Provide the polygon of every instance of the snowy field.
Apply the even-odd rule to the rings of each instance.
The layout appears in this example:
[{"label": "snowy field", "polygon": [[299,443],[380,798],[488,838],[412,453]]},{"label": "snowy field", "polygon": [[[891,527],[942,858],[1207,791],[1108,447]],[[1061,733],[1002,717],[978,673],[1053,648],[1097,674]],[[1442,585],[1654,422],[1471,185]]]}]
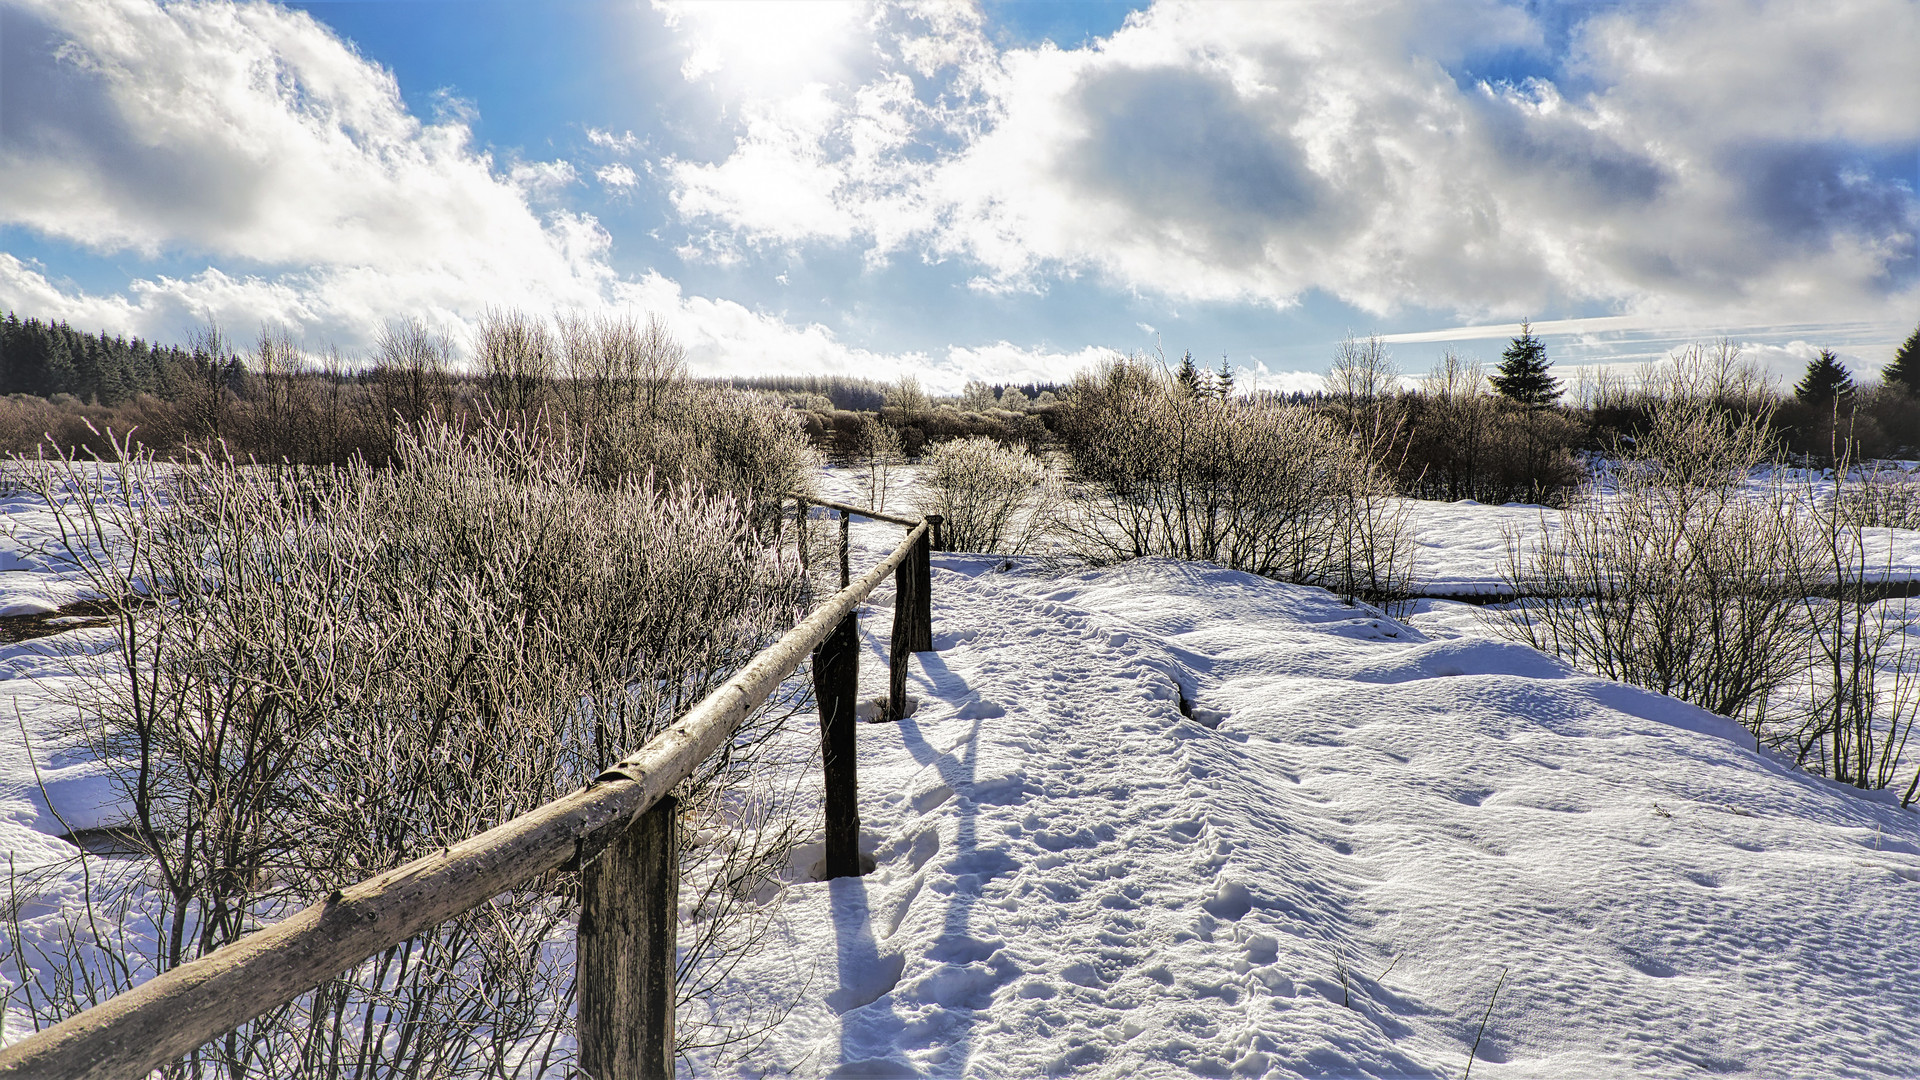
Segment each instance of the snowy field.
[{"label": "snowy field", "polygon": [[[1644,691],[1578,675],[1529,649],[1493,640],[1469,605],[1425,600],[1401,623],[1309,590],[1205,566],[1150,560],[1091,572],[1027,560],[936,554],[933,575],[936,651],[914,658],[910,691],[921,703],[906,721],[859,728],[863,839],[877,866],[866,878],[797,883],[778,896],[778,936],[738,972],[739,993],[799,1003],[741,1074],[821,1076],[1460,1076],[1478,1036],[1472,1076],[1916,1076],[1920,1064],[1920,819],[1884,794],[1864,794],[1790,769],[1733,723]],[[0,648],[0,694],[13,699],[57,807],[74,821],[104,821],[93,768],[39,742],[54,712],[59,653],[86,644],[80,631]],[[1540,522],[1536,508],[1419,505],[1422,580],[1465,585],[1498,580],[1505,526]],[[0,738],[0,838],[23,864],[47,859],[62,847],[20,738]],[[0,597],[56,607],[71,596],[32,551],[41,519],[11,500],[17,534],[0,553]],[[883,588],[863,610],[863,694],[882,694],[892,592]],[[898,526],[855,524],[856,573],[898,542]],[[831,476],[827,495],[854,496],[844,477]]]},{"label": "snowy field", "polygon": [[[759,1060],[766,1072],[850,1076],[1459,1076],[1486,1015],[1473,1075],[1493,1077],[1664,1075],[1913,1076],[1920,1061],[1920,823],[1891,800],[1810,777],[1761,752],[1739,725],[1651,693],[1578,675],[1531,650],[1487,638],[1472,607],[1432,601],[1401,624],[1308,590],[1214,568],[1151,560],[1094,572],[1054,572],[1029,562],[937,554],[933,571],[937,652],[915,658],[911,691],[923,704],[906,722],[861,728],[862,828],[878,867],[863,879],[798,885],[784,894],[786,936],[744,978],[762,988],[813,986]],[[883,692],[886,595],[866,619],[865,692]],[[856,525],[870,559],[900,530]]]},{"label": "snowy field", "polygon": [[[1538,506],[1515,504],[1495,506],[1469,501],[1446,503],[1408,500],[1409,520],[1414,536],[1413,592],[1429,596],[1494,596],[1507,592],[1506,576],[1509,572],[1509,537],[1519,538],[1523,550],[1545,532],[1559,529],[1561,512]],[[1868,578],[1901,581],[1920,579],[1920,534],[1910,530],[1873,529],[1866,532],[1864,564]]]}]

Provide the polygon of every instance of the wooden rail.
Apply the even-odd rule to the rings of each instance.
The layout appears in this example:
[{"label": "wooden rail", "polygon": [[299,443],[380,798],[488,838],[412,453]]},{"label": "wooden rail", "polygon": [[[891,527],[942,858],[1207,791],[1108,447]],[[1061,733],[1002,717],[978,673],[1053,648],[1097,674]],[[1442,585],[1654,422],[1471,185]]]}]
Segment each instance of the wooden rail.
[{"label": "wooden rail", "polygon": [[815,505],[839,511],[844,515],[864,516],[872,519],[911,527],[919,524],[921,519],[910,518],[888,514],[854,505],[811,496],[804,497],[795,496],[805,504]]},{"label": "wooden rail", "polygon": [[325,900],[192,962],[177,967],[0,1051],[0,1077],[40,1080],[136,1080],[365,961],[536,876],[572,863],[581,867],[582,902],[576,941],[578,1054],[581,1071],[595,1080],[649,1080],[673,1075],[678,865],[676,788],[812,653],[826,778],[826,872],[829,877],[860,873],[854,744],[859,644],[856,607],[892,572],[896,579],[887,717],[904,715],[906,656],[932,646],[928,554],[935,522],[883,517],[912,529],[886,559],[854,581],[846,582],[846,514],[868,511],[799,497],[802,548],[806,546],[805,502],[842,510],[842,589],[661,734],[580,789],[459,844],[329,894]]}]

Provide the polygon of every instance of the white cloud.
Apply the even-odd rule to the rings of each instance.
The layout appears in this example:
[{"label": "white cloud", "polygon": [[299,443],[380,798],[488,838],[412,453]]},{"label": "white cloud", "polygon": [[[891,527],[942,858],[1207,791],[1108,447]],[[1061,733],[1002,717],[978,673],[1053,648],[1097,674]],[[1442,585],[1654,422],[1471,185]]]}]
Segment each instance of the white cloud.
[{"label": "white cloud", "polygon": [[717,79],[728,88],[757,92],[783,92],[815,80],[845,73],[850,51],[861,45],[860,31],[875,6],[860,0],[729,0],[725,3],[701,3],[682,0],[653,0],[653,7],[663,13],[669,25],[680,30],[688,52],[680,71],[687,80]]},{"label": "white cloud", "polygon": [[307,15],[264,4],[156,4],[148,0],[10,0],[1,56],[9,75],[0,169],[0,220],[104,252],[200,254],[257,268],[258,280],[274,279],[271,267],[292,267],[287,287],[328,293],[309,309],[354,318],[407,307],[452,315],[498,301],[541,306],[591,303],[603,292],[607,235],[585,214],[536,215],[526,201],[572,182],[572,167],[563,162],[521,164],[496,177],[490,158],[472,149],[464,121],[423,124],[406,111],[391,75],[362,58]]},{"label": "white cloud", "polygon": [[545,162],[517,162],[509,168],[508,177],[513,184],[533,199],[543,201],[555,199],[567,188],[577,183],[579,179],[577,171],[571,163],[563,160]]},{"label": "white cloud", "polygon": [[1567,89],[1536,79],[1517,86],[1464,83],[1452,73],[1466,56],[1544,49],[1544,32],[1523,9],[1482,0],[1363,4],[1302,1],[1255,4],[1160,3],[1087,49],[996,49],[976,13],[947,6],[896,4],[867,21],[877,70],[858,79],[741,98],[738,143],[719,161],[666,161],[677,210],[727,243],[861,243],[876,261],[906,252],[978,263],[984,290],[1038,289],[1057,275],[1094,271],[1115,286],[1174,298],[1287,305],[1314,288],[1378,314],[1412,306],[1490,315],[1598,305],[1673,318],[1876,318],[1920,302],[1920,209],[1910,183],[1871,167],[1872,156],[1920,147],[1919,8],[1907,0],[1865,0],[1832,10],[1784,1],[1623,6],[1578,28]]},{"label": "white cloud", "polygon": [[958,393],[966,381],[1011,382],[1055,381],[1110,354],[1108,350],[1090,347],[1070,352],[1026,348],[1003,341],[976,347],[951,346],[939,354],[918,353],[887,354],[846,345],[831,329],[816,323],[798,327],[729,300],[684,295],[678,283],[652,272],[636,282],[623,282],[614,288],[614,303],[630,310],[660,313],[678,340],[688,349],[689,361],[703,371],[720,375],[754,375],[777,371],[806,371],[889,381],[910,373],[935,393]]},{"label": "white cloud", "polygon": [[[607,262],[612,239],[593,216],[564,210],[538,213],[531,203],[554,199],[580,179],[569,161],[515,162],[502,171],[469,143],[466,117],[424,125],[406,111],[390,74],[358,55],[309,16],[266,4],[157,4],[149,0],[0,0],[0,47],[9,93],[0,130],[0,221],[102,251],[202,255],[222,264],[188,276],[137,276],[119,293],[92,292],[0,251],[0,308],[174,342],[210,318],[241,332],[263,323],[287,326],[316,346],[331,340],[351,352],[364,349],[385,319],[418,316],[464,339],[474,317],[491,304],[537,311],[659,312],[684,340],[697,369],[714,372],[814,370],[887,377],[932,363],[931,385],[941,386],[1045,362],[999,349],[930,361],[920,354],[886,355],[848,347],[821,324],[798,325],[729,301],[688,295],[660,274],[623,280]],[[639,181],[631,167],[616,163],[595,171],[602,184],[629,189]],[[635,148],[634,136],[589,131],[589,141],[612,150]]]},{"label": "white cloud", "polygon": [[611,189],[626,193],[638,185],[638,178],[634,171],[624,163],[615,163],[598,169],[595,174],[602,184]]},{"label": "white cloud", "polygon": [[641,142],[630,129],[618,135],[605,130],[590,127],[586,130],[589,142],[594,145],[617,154],[632,154],[640,148]]}]

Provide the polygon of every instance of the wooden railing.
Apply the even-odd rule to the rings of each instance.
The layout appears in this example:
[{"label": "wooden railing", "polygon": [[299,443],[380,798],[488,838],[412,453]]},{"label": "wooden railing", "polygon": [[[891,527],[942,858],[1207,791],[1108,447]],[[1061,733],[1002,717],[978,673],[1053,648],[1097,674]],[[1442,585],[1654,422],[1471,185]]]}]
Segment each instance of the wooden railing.
[{"label": "wooden railing", "polygon": [[[911,520],[819,499],[799,499],[802,558],[808,553],[808,503],[841,511],[841,589],[674,724],[579,790],[460,843],[330,894],[326,899],[190,963],[186,963],[0,1051],[0,1076],[44,1080],[136,1080],[374,956],[549,870],[577,865],[581,872],[581,906],[576,937],[578,1058],[580,1071],[596,1080],[672,1077],[679,870],[675,787],[721,746],[811,652],[820,720],[826,789],[825,871],[828,878],[859,874],[855,737],[859,644],[856,608],[890,572],[896,579],[887,717],[904,715],[906,663],[911,652],[931,649],[930,553],[941,519]],[[858,580],[848,580],[848,521],[857,514],[911,527],[902,543]]]}]

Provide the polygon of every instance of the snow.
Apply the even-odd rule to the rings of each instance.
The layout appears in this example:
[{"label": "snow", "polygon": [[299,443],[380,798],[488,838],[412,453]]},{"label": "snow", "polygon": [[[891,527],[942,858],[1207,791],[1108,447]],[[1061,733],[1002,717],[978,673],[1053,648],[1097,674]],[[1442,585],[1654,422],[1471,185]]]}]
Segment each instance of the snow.
[{"label": "snow", "polygon": [[1509,591],[1509,537],[1531,543],[1546,530],[1559,528],[1560,512],[1535,505],[1490,506],[1467,500],[1451,503],[1405,500],[1414,546],[1412,592],[1429,596],[1496,595]]},{"label": "snow", "polygon": [[[1908,1075],[1920,1052],[1920,827],[1887,799],[1837,787],[1756,752],[1738,725],[1657,695],[1578,675],[1529,649],[1480,637],[1431,635],[1313,591],[1203,566],[1152,560],[1077,574],[971,556],[935,556],[935,629],[958,627],[914,663],[915,716],[860,728],[863,825],[877,868],[862,879],[797,885],[783,894],[788,932],[744,978],[758,986],[824,977],[826,991],[805,996],[755,1064],[767,1070],[850,1076],[1459,1075],[1497,982],[1506,976],[1473,1068],[1483,1076],[1731,1073]],[[886,617],[866,620],[875,686]]]},{"label": "snow", "polygon": [[[1412,592],[1429,597],[1470,596],[1490,598],[1510,593],[1509,541],[1517,541],[1523,554],[1543,536],[1557,532],[1563,516],[1559,510],[1533,504],[1486,505],[1470,500],[1448,503],[1403,499],[1414,541]],[[1893,582],[1920,580],[1920,532],[1903,529],[1868,529],[1863,537],[1865,577]],[[1754,481],[1756,491],[1763,481]]]},{"label": "snow", "polygon": [[[1480,608],[1440,599],[1419,600],[1402,622],[1307,589],[1206,566],[1151,559],[1097,570],[1050,561],[937,553],[932,571],[936,649],[912,660],[913,715],[859,727],[862,837],[875,869],[859,879],[808,881],[803,853],[792,885],[774,895],[776,936],[737,969],[729,993],[793,1007],[758,1052],[720,1075],[942,1076],[1460,1076],[1477,1037],[1474,1077],[1656,1075],[1911,1076],[1920,1057],[1920,819],[1886,793],[1861,793],[1800,772],[1762,751],[1739,725],[1655,694],[1577,674],[1552,658],[1490,636]],[[83,629],[0,649],[0,690],[30,742],[0,737],[0,842],[25,866],[69,852],[58,833],[113,823],[115,804],[96,766],[58,743],[61,682],[102,633]],[[1509,528],[1540,527],[1540,508],[1416,503],[1420,580],[1451,594],[1494,591]],[[16,528],[0,556],[0,601],[63,603],[73,585],[34,546],[45,512],[5,499]],[[892,592],[885,586],[861,609],[863,697],[883,694]],[[898,542],[900,527],[855,520],[855,572]],[[832,473],[822,494],[862,502],[845,473]],[[813,718],[801,715],[791,737],[814,739]]]}]

